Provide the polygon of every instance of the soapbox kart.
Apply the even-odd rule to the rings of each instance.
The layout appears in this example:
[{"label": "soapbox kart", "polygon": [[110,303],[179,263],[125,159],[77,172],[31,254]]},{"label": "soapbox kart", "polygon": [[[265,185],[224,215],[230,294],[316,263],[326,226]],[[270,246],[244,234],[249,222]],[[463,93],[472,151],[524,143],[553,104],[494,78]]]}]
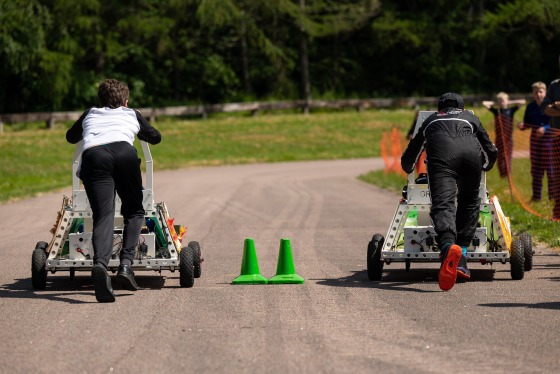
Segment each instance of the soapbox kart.
[{"label": "soapbox kart", "polygon": [[[51,230],[52,238],[49,242],[41,241],[37,243],[32,255],[31,271],[33,288],[38,290],[46,288],[48,272],[53,273],[61,271],[69,271],[70,279],[74,278],[76,271],[91,272],[93,265],[92,229],[93,225],[92,211],[85,190],[81,188],[80,181],[76,174],[79,166],[82,150],[82,141],[76,145],[73,158],[72,175],[72,198],[64,197],[55,225]],[[187,229],[180,225],[174,225],[165,203],[155,203],[153,187],[153,163],[148,143],[140,141],[146,166],[146,183],[143,193],[143,207],[145,211],[145,220],[136,249],[136,256],[131,267],[135,271],[155,271],[160,273],[164,270],[174,271],[179,270],[181,287],[193,287],[195,278],[201,277],[201,266],[202,260],[199,242],[193,241],[183,246],[183,238]],[[115,200],[114,248],[109,265],[109,271],[117,272],[119,264],[119,253],[122,247],[123,233],[123,218],[120,212],[120,199],[116,193]]]},{"label": "soapbox kart", "polygon": [[[429,216],[431,205],[429,186],[425,175],[416,177],[414,171],[407,175],[407,184],[403,190],[403,197],[397,205],[396,211],[385,236],[378,233],[374,234],[368,245],[367,254],[367,267],[368,279],[376,281],[381,280],[383,267],[394,262],[404,262],[408,272],[412,262],[436,262],[440,264],[440,252],[435,242],[436,235]],[[486,185],[486,176],[483,171],[479,195],[481,199],[479,221],[475,236],[467,250],[467,261],[472,262],[477,261],[483,264],[498,262],[503,264],[510,263],[512,279],[519,280],[524,277],[524,272],[532,269],[533,256],[532,239],[526,232],[513,239],[512,235],[509,218],[504,215],[496,196],[490,198]],[[422,123],[434,111],[420,111],[417,120],[414,133],[418,130]]]}]

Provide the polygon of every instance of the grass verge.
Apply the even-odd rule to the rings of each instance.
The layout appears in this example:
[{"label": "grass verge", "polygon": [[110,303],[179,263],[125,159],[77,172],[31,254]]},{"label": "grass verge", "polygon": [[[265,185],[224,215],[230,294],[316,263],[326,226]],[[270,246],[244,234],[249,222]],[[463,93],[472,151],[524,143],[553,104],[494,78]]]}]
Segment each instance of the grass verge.
[{"label": "grass verge", "polygon": [[[512,200],[507,182],[499,177],[497,170],[494,169],[487,174],[487,187],[492,195],[497,195],[504,214],[510,218],[512,230],[514,235],[518,235],[524,232],[530,233],[534,240],[555,248],[560,247],[560,223],[551,221],[532,214],[527,211],[514,199]],[[394,173],[388,174],[382,170],[378,170],[359,176],[359,179],[396,193],[400,197],[404,185],[406,185],[406,179],[403,177]],[[397,203],[397,198],[395,201],[395,208]]]},{"label": "grass verge", "polygon": [[[181,120],[164,118],[153,124],[162,134],[162,143],[151,148],[155,171],[191,167],[246,163],[375,157],[380,155],[380,135],[395,125],[406,129],[415,111],[404,110],[376,110],[360,112],[350,111],[315,113],[311,115],[293,114],[276,114],[252,117],[244,116],[219,117],[202,120]],[[29,197],[71,185],[71,160],[75,147],[65,141],[65,133],[72,123],[59,123],[54,131],[45,129],[43,123],[5,125],[6,131],[0,135],[0,202]]]},{"label": "grass verge", "polygon": [[[191,167],[247,163],[373,157],[380,157],[380,141],[382,133],[396,126],[405,135],[414,117],[414,109],[370,110],[359,113],[350,110],[337,112],[327,111],[305,115],[297,113],[271,114],[254,117],[239,115],[218,115],[205,120],[180,120],[173,118],[161,118],[153,125],[162,132],[162,143],[151,148],[155,171]],[[71,186],[71,163],[74,147],[66,142],[65,133],[72,123],[58,123],[55,130],[46,130],[44,123],[4,125],[5,132],[0,135],[0,203],[29,197]],[[510,217],[514,231],[528,232],[536,239],[556,247],[560,246],[559,224],[530,214],[509,197],[509,186],[505,181],[493,176],[491,171],[488,182],[489,189],[498,196],[506,214]],[[369,173],[361,178],[400,195],[405,180],[400,177],[385,174],[381,171]],[[492,114],[486,110],[474,109],[489,131],[492,127]],[[520,176],[528,175],[526,160],[513,166]],[[521,109],[517,118],[522,118],[523,114]]]}]

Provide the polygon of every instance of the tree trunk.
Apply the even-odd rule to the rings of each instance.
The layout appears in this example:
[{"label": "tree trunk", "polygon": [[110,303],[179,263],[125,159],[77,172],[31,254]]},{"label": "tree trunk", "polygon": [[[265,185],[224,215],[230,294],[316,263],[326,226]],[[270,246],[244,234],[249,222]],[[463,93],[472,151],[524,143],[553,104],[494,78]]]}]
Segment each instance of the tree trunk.
[{"label": "tree trunk", "polygon": [[[102,41],[100,45],[100,49],[101,49],[97,54],[95,64],[95,71],[97,75],[99,78],[103,78],[104,76],[105,59],[105,55],[106,55],[104,42]],[[102,34],[101,27],[99,23],[99,20],[96,20],[95,27],[96,30],[98,34]]]},{"label": "tree trunk", "polygon": [[248,49],[247,44],[246,25],[245,16],[245,12],[242,8],[240,12],[241,14],[241,28],[240,32],[241,46],[242,71],[243,87],[246,95],[251,95],[252,89],[249,74]]},{"label": "tree trunk", "polygon": [[[303,24],[300,24],[300,58],[301,80],[302,99],[305,100],[305,104],[303,110],[304,113],[309,113],[309,104],[311,100],[310,84],[309,75],[308,51],[307,38],[307,33]],[[303,17],[305,10],[305,0],[300,0],[300,8]]]},{"label": "tree trunk", "polygon": [[[483,71],[483,69],[486,52],[485,46],[488,44],[478,40],[476,48],[474,48],[474,59],[473,63],[477,71]],[[484,0],[478,0],[478,7],[477,11],[474,16],[476,20],[477,26],[475,27],[481,27],[482,19],[484,15]],[[474,81],[475,85],[476,93],[481,91],[482,84],[480,76],[477,76]]]},{"label": "tree trunk", "polygon": [[172,57],[173,64],[174,82],[173,89],[174,93],[174,97],[176,101],[179,101],[181,97],[180,89],[181,87],[180,82],[180,78],[181,74],[180,73],[179,60],[175,52],[173,52],[173,59]]}]

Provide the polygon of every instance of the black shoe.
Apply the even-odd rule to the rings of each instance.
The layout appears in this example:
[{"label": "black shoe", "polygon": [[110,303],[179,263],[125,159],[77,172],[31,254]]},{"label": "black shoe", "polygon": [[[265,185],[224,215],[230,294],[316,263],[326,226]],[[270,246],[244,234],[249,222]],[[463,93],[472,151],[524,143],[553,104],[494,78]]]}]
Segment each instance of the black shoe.
[{"label": "black shoe", "polygon": [[92,274],[92,278],[94,286],[95,294],[96,298],[98,302],[115,302],[115,296],[112,289],[111,280],[104,266],[99,264],[93,265]]},{"label": "black shoe", "polygon": [[461,258],[459,260],[457,268],[457,275],[462,277],[463,278],[470,279],[471,274],[470,271],[467,266],[467,260],[466,256],[462,255],[461,254]]},{"label": "black shoe", "polygon": [[124,288],[131,291],[136,291],[138,288],[136,282],[134,278],[134,273],[130,266],[128,265],[120,265],[118,270],[117,277],[117,278],[123,287]]}]

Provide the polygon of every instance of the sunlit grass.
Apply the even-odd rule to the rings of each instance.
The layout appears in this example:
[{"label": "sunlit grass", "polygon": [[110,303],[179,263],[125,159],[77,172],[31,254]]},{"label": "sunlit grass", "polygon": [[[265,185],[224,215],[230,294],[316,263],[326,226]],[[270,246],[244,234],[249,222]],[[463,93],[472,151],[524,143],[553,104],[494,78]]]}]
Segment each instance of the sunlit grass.
[{"label": "sunlit grass", "polygon": [[[414,110],[397,110],[372,110],[359,113],[355,111],[323,112],[306,115],[292,113],[255,116],[217,116],[207,119],[179,120],[171,118],[161,118],[154,125],[162,134],[162,143],[151,147],[155,171],[178,168],[268,162],[375,157],[380,155],[379,140],[383,131],[387,131],[393,126],[408,128]],[[71,185],[71,161],[75,147],[65,141],[65,133],[72,123],[58,123],[55,130],[47,130],[44,123],[5,125],[5,132],[0,135],[0,201],[23,198],[58,189]]]},{"label": "sunlit grass", "polygon": [[[379,157],[382,133],[397,127],[404,137],[410,127],[415,110],[410,109],[392,110],[368,110],[360,113],[348,110],[336,112],[326,111],[305,116],[299,113],[269,114],[255,117],[237,114],[232,116],[222,114],[205,119],[189,119],[161,118],[153,125],[161,131],[163,140],[161,144],[151,147],[155,170],[267,162],[374,157]],[[55,130],[47,130],[44,123],[4,125],[5,132],[0,135],[0,202],[28,197],[70,186],[71,182],[71,163],[74,147],[66,142],[65,133],[72,123],[57,123]],[[530,232],[536,239],[560,247],[559,224],[528,213],[519,203],[515,194],[510,192],[508,180],[499,178],[496,168],[488,174],[488,187],[491,193],[498,196],[505,212],[510,218],[515,232]],[[525,158],[515,158],[513,163],[515,192],[526,202],[530,199],[529,159]],[[395,174],[386,174],[382,171],[375,171],[360,178],[392,191],[400,196],[405,179]],[[479,115],[488,132],[493,138],[493,115],[485,109],[475,108],[475,114]],[[528,206],[538,212],[550,212],[551,202],[543,198],[547,195],[545,186],[542,202]],[[516,139],[516,148],[527,147],[527,141]],[[523,114],[521,109],[515,116],[520,120]]]},{"label": "sunlit grass", "polygon": [[[497,170],[494,169],[487,174],[487,187],[491,196],[496,195],[504,212],[510,219],[513,233],[518,235],[524,232],[530,233],[536,241],[540,241],[552,247],[560,247],[560,222],[555,222],[531,213],[524,208],[520,203],[515,194],[510,192],[508,180],[504,178],[500,178]],[[406,180],[403,176],[393,173],[387,173],[382,170],[376,170],[359,176],[359,179],[396,193],[399,197],[395,199],[395,209],[403,188],[406,184]],[[544,200],[537,204],[527,202],[529,208],[546,217],[549,216],[552,208],[552,202]],[[527,187],[520,186],[521,194],[525,196],[530,195],[530,185],[528,193]],[[521,168],[526,162],[514,163],[515,170],[521,173]],[[545,190],[542,196],[547,196]],[[525,168],[529,167],[525,164]]]}]

